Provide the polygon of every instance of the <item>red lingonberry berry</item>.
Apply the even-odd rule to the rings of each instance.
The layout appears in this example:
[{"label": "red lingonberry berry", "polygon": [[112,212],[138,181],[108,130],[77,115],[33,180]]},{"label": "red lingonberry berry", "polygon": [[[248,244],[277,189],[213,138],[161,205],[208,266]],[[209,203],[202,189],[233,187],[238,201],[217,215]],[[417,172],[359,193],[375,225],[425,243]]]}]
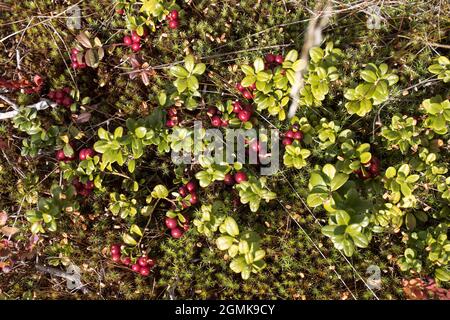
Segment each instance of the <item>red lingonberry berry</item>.
[{"label": "red lingonberry berry", "polygon": [[144,267],[148,265],[147,261],[147,257],[143,256],[142,256],[138,258],[137,263],[142,267]]},{"label": "red lingonberry berry", "polygon": [[66,159],[66,157],[63,150],[61,149],[62,150],[57,150],[55,156],[55,157],[58,161],[62,161]]},{"label": "red lingonberry berry", "polygon": [[294,137],[292,137],[296,140],[301,141],[303,139],[303,135],[302,131],[297,131],[294,133]]},{"label": "red lingonberry berry", "polygon": [[242,122],[246,122],[250,119],[251,115],[251,114],[252,113],[247,110],[243,110],[238,113],[238,117]]},{"label": "red lingonberry berry", "polygon": [[285,137],[292,139],[294,139],[295,134],[292,130],[288,130],[285,134]]},{"label": "red lingonberry berry", "polygon": [[265,59],[267,63],[271,64],[275,62],[275,55],[268,53],[270,54],[266,54]]},{"label": "red lingonberry berry", "polygon": [[241,92],[245,89],[242,85],[241,83],[237,83],[236,85],[236,89]]},{"label": "red lingonberry berry", "polygon": [[141,37],[135,32],[137,31],[133,31],[131,37],[132,42],[135,43],[139,43],[141,39]]},{"label": "red lingonberry berry", "polygon": [[182,237],[183,233],[183,232],[180,228],[176,227],[176,228],[171,229],[171,236],[176,239],[178,239]]},{"label": "red lingonberry berry", "polygon": [[245,172],[239,171],[235,173],[234,178],[236,182],[237,183],[239,184],[240,183],[247,180],[247,176]]},{"label": "red lingonberry berry", "polygon": [[148,266],[142,267],[142,265],[139,271],[139,273],[143,276],[148,276],[150,273],[150,268]]},{"label": "red lingonberry berry", "polygon": [[196,191],[197,190],[197,186],[195,181],[191,180],[192,181],[189,181],[186,185],[187,190],[191,193]]},{"label": "red lingonberry berry", "polygon": [[123,41],[123,43],[127,46],[131,46],[133,42],[131,37],[129,36],[124,36]]},{"label": "red lingonberry berry", "polygon": [[131,264],[131,258],[127,256],[128,257],[122,257],[121,260],[122,264],[126,265],[127,266]]},{"label": "red lingonberry berry", "polygon": [[141,269],[142,268],[138,265],[140,264],[133,264],[131,267],[131,268],[134,272],[139,273]]},{"label": "red lingonberry berry", "polygon": [[178,223],[176,218],[171,218],[167,217],[165,220],[165,224],[168,229],[172,229],[176,227],[177,227]]},{"label": "red lingonberry berry", "polygon": [[275,62],[279,64],[282,64],[284,59],[283,60],[283,56],[281,55],[276,55],[275,58]]},{"label": "red lingonberry berry", "polygon": [[240,102],[239,101],[235,101],[233,104],[233,111],[234,113],[238,113],[242,110],[242,106]]},{"label": "red lingonberry berry", "polygon": [[177,20],[179,15],[178,11],[176,10],[172,10],[169,14],[169,19],[172,20]]},{"label": "red lingonberry berry", "polygon": [[293,142],[294,141],[290,138],[286,137],[282,140],[283,145],[288,146],[286,145],[291,145]]},{"label": "red lingonberry berry", "polygon": [[252,94],[249,90],[245,90],[243,93],[243,95],[245,99],[249,100],[253,99],[253,95]]},{"label": "red lingonberry berry", "polygon": [[90,158],[94,157],[95,153],[93,149],[89,148],[84,148],[79,151],[79,160],[82,161],[88,159],[86,158]]},{"label": "red lingonberry berry", "polygon": [[140,51],[141,47],[141,46],[139,42],[136,42],[131,45],[132,51],[136,52]]},{"label": "red lingonberry berry", "polygon": [[179,20],[175,19],[177,20],[170,20],[169,23],[169,28],[172,29],[177,29],[179,26]]},{"label": "red lingonberry berry", "polygon": [[121,258],[120,260],[121,257],[120,254],[113,254],[111,258],[113,261],[117,263],[120,262]]},{"label": "red lingonberry berry", "polygon": [[191,199],[190,197],[189,202],[193,205],[197,204],[198,202],[198,197],[196,193],[191,193]]},{"label": "red lingonberry berry", "polygon": [[234,185],[235,181],[233,175],[229,173],[227,174],[226,174],[224,178],[224,182],[225,184],[230,186]]},{"label": "red lingonberry berry", "polygon": [[211,122],[212,126],[217,127],[221,126],[222,121],[220,117],[218,116],[214,116],[211,118]]}]

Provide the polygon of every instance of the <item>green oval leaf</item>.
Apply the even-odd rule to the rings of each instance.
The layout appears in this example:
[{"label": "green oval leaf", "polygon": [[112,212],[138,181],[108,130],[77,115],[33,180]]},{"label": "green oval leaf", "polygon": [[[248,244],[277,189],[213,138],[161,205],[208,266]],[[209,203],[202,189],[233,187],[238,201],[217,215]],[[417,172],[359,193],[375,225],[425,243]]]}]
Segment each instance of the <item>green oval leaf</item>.
[{"label": "green oval leaf", "polygon": [[337,190],[346,183],[349,178],[350,177],[346,174],[342,173],[337,173],[330,183],[331,191],[335,191]]},{"label": "green oval leaf", "polygon": [[158,199],[165,198],[169,195],[169,192],[165,186],[160,184],[160,185],[155,186],[152,192],[151,191],[151,196],[154,198],[160,198]]},{"label": "green oval leaf", "polygon": [[257,73],[263,70],[264,70],[264,62],[262,58],[257,58],[256,60],[255,58],[254,65],[254,69],[255,71],[253,72]]},{"label": "green oval leaf", "polygon": [[139,138],[141,139],[144,138],[147,132],[147,129],[144,127],[139,127],[135,129],[135,135]]},{"label": "green oval leaf", "polygon": [[231,217],[227,217],[224,222],[226,232],[231,236],[234,236],[232,237],[239,235],[239,229],[237,224],[235,220]]},{"label": "green oval leaf", "polygon": [[376,74],[373,71],[369,70],[364,70],[362,71],[361,72],[361,78],[365,81],[371,83],[372,83],[376,82],[377,78]]},{"label": "green oval leaf", "polygon": [[189,74],[189,73],[186,69],[181,66],[173,66],[170,70],[171,75],[172,75],[178,78],[186,78]]},{"label": "green oval leaf", "polygon": [[136,234],[142,237],[143,235],[143,234],[140,228],[135,224],[133,224],[130,229],[131,232]]},{"label": "green oval leaf", "polygon": [[137,242],[136,241],[131,235],[127,234],[123,234],[122,238],[125,244],[127,244],[132,246],[137,245]]},{"label": "green oval leaf", "polygon": [[196,65],[195,66],[192,72],[193,73],[197,75],[201,75],[205,72],[206,68],[206,65],[202,63],[200,63]]},{"label": "green oval leaf", "polygon": [[216,244],[219,250],[227,250],[230,248],[234,241],[234,238],[230,236],[221,236],[216,240]]}]

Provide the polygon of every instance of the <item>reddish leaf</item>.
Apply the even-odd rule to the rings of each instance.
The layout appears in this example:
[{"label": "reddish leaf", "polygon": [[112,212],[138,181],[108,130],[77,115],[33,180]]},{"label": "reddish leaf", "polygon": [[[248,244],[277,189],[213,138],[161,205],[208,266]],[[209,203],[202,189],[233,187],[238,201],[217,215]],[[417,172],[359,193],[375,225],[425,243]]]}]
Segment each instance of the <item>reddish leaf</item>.
[{"label": "reddish leaf", "polygon": [[80,43],[82,45],[87,48],[92,48],[92,45],[86,33],[85,32],[81,32],[76,38]]},{"label": "reddish leaf", "polygon": [[41,86],[43,84],[43,80],[41,76],[37,75],[35,75],[33,80],[34,82],[37,86]]},{"label": "reddish leaf", "polygon": [[5,225],[8,218],[8,216],[6,212],[4,211],[0,211],[0,226],[4,226]]},{"label": "reddish leaf", "polygon": [[91,118],[91,113],[87,112],[84,112],[77,116],[76,115],[75,122],[78,123],[84,123],[88,122]]}]

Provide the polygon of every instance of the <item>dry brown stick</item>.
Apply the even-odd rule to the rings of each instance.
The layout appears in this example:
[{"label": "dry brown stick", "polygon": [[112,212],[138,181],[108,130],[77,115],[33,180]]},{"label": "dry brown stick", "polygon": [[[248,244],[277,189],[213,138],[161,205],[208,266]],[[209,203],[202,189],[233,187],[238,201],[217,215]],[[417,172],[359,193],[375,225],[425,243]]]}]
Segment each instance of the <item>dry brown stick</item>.
[{"label": "dry brown stick", "polygon": [[15,103],[7,97],[3,95],[0,95],[0,99],[1,99],[6,102],[12,107],[13,107],[14,110],[18,110],[18,107],[16,103]]}]

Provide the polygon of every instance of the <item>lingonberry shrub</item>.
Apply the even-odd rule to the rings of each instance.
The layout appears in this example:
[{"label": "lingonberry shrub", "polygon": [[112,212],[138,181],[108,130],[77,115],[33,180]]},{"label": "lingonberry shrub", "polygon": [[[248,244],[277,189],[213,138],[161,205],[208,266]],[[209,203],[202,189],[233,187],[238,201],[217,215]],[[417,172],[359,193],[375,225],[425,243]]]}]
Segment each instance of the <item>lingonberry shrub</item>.
[{"label": "lingonberry shrub", "polygon": [[170,74],[177,78],[173,83],[177,90],[179,94],[182,94],[183,99],[185,106],[188,110],[192,110],[197,108],[198,103],[196,99],[201,94],[198,92],[199,86],[199,82],[197,77],[203,74],[206,69],[206,65],[202,63],[196,63],[193,55],[187,55],[184,61],[184,66],[179,65],[173,66],[170,70]]},{"label": "lingonberry shrub", "polygon": [[[174,29],[178,28],[179,24],[179,7],[175,5],[175,1],[155,0],[145,0],[141,2],[138,2],[134,0],[115,0],[117,10],[120,10],[121,14],[124,14],[126,18],[128,27],[131,31],[135,31],[138,36],[147,36],[149,29],[154,32],[162,21],[167,20],[169,21],[169,28]],[[136,11],[136,7],[139,9]]]},{"label": "lingonberry shrub", "polygon": [[436,74],[438,79],[444,81],[442,82],[446,83],[450,82],[450,61],[447,57],[443,56],[440,56],[435,59],[437,63],[432,65],[428,67],[428,69],[432,74]]},{"label": "lingonberry shrub", "polygon": [[244,280],[249,278],[251,274],[260,272],[265,266],[263,259],[266,253],[260,246],[261,240],[258,234],[252,231],[241,232],[235,219],[225,213],[226,209],[222,201],[216,201],[211,205],[203,205],[197,214],[197,218],[194,221],[197,231],[211,239],[215,236],[215,244],[219,250],[226,251],[232,260],[229,266],[236,273],[240,273]]},{"label": "lingonberry shrub", "polygon": [[399,79],[397,75],[390,73],[387,65],[383,63],[377,66],[371,62],[365,69],[360,72],[360,77],[366,82],[359,84],[355,89],[348,89],[345,93],[345,98],[350,101],[346,103],[345,106],[349,114],[356,114],[362,117],[371,111],[373,106],[379,105],[387,100],[389,96],[389,87],[397,83]]},{"label": "lingonberry shrub", "polygon": [[87,66],[89,67],[96,68],[99,66],[100,61],[104,58],[105,52],[101,40],[97,37],[92,38],[91,34],[87,31],[83,31],[76,36],[77,43],[75,47],[71,49],[70,55],[72,63],[72,67],[75,69],[82,69]]},{"label": "lingonberry shrub", "polygon": [[267,110],[270,115],[277,115],[279,120],[284,120],[286,117],[286,108],[289,102],[289,91],[291,86],[295,80],[295,72],[299,70],[302,66],[302,62],[298,57],[298,51],[292,50],[286,56],[283,63],[280,58],[275,69],[266,69],[263,58],[258,58],[254,61],[253,66],[247,65],[242,65],[241,68],[245,75],[238,87],[244,97],[248,100],[254,100],[258,111]]},{"label": "lingonberry shrub", "polygon": [[[406,274],[429,274],[440,283],[449,281],[448,261],[449,243],[447,238],[450,194],[450,178],[448,174],[448,127],[450,122],[448,93],[443,84],[449,81],[449,60],[441,55],[430,66],[422,63],[419,73],[395,54],[391,59],[371,51],[369,57],[360,58],[358,50],[340,41],[341,51],[330,42],[307,51],[308,63],[300,58],[297,50],[284,50],[282,46],[249,51],[252,35],[239,40],[242,50],[227,53],[226,64],[207,42],[219,42],[232,48],[236,42],[227,40],[231,30],[241,32],[218,19],[214,25],[197,20],[203,16],[235,14],[226,3],[219,9],[213,5],[201,11],[186,5],[182,10],[171,1],[148,0],[142,1],[115,1],[114,30],[130,29],[115,36],[100,25],[89,32],[83,30],[68,49],[73,69],[87,69],[76,73],[64,69],[64,63],[51,47],[48,85],[41,79],[34,84],[1,79],[0,84],[11,98],[33,96],[39,105],[19,104],[11,128],[6,125],[0,128],[1,142],[6,135],[9,142],[19,137],[23,145],[13,144],[17,150],[1,150],[7,161],[19,148],[17,189],[26,209],[26,217],[34,237],[46,232],[45,241],[68,230],[102,232],[88,241],[110,247],[109,265],[117,272],[134,271],[136,275],[149,276],[154,265],[152,249],[162,254],[164,267],[154,275],[165,285],[176,274],[180,283],[191,283],[200,276],[179,270],[179,263],[184,256],[183,270],[208,265],[202,272],[209,287],[234,288],[233,277],[220,271],[227,266],[250,282],[241,286],[248,293],[269,277],[277,279],[274,288],[295,287],[290,274],[302,274],[294,260],[311,260],[310,255],[295,256],[306,251],[299,234],[291,231],[293,227],[311,228],[320,225],[323,236],[315,232],[309,239],[320,242],[324,254],[333,254],[333,246],[348,256],[364,257],[380,246],[380,257],[393,246],[397,248],[392,260]],[[232,163],[216,163],[206,156],[191,159],[189,164],[172,163],[171,154],[191,147],[206,150],[212,143],[195,141],[192,129],[195,120],[223,132],[233,128],[247,129],[268,126],[281,130],[281,167],[273,176],[259,177],[260,164],[241,163],[236,157]],[[297,72],[304,69],[303,84],[297,97],[298,109],[293,118],[286,120]],[[427,67],[433,78],[423,82],[432,87],[409,99],[409,87],[421,87],[421,82],[414,83]],[[261,152],[261,137],[246,140],[247,151]],[[2,187],[11,179],[4,176],[3,163],[0,171]],[[273,39],[261,38],[261,42],[280,43],[280,34]],[[32,168],[36,174],[22,176],[25,166]],[[7,200],[21,205],[16,194]],[[298,39],[288,45],[299,50]],[[68,250],[58,248],[65,261]],[[197,41],[191,41],[196,32],[203,34]],[[79,97],[87,93],[93,98],[84,101]],[[188,289],[203,297],[206,291]],[[18,213],[19,226],[27,223]],[[251,17],[244,3],[239,7]],[[262,291],[272,293],[273,288],[265,286]],[[41,93],[47,86],[51,88],[46,95]],[[187,19],[180,30],[180,18]],[[64,235],[62,242],[73,239]],[[116,37],[116,44],[108,44]]]}]

